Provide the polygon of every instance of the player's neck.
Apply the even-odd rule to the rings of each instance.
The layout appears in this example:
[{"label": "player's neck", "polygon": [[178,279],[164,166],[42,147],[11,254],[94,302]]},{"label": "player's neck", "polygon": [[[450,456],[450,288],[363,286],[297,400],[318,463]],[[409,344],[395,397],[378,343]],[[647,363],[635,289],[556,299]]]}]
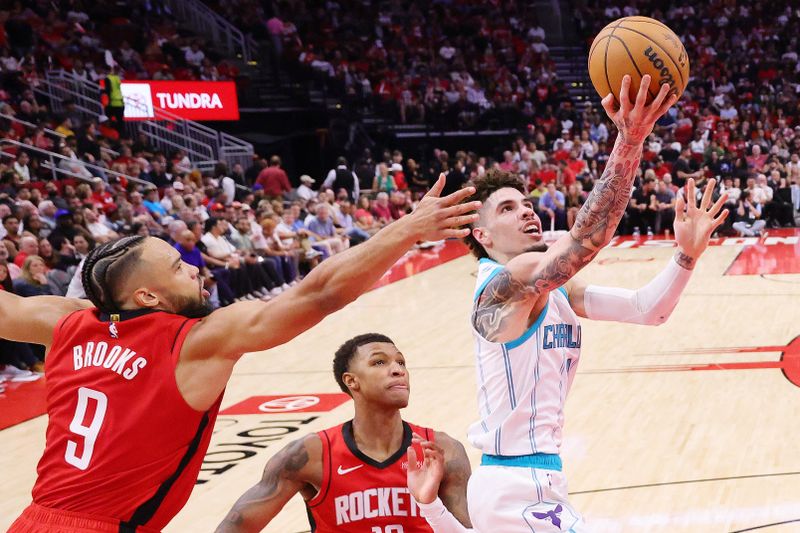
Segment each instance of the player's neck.
[{"label": "player's neck", "polygon": [[357,409],[353,421],[353,435],[357,446],[361,452],[378,461],[382,461],[396,453],[402,443],[403,437],[403,424],[400,412],[396,408],[388,409],[377,409],[372,406],[368,409]]}]

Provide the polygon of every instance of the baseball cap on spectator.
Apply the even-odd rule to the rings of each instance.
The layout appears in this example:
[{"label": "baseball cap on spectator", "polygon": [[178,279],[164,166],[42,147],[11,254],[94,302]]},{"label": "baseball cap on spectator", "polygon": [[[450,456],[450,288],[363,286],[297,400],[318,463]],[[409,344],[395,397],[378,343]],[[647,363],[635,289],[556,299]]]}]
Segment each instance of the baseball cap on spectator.
[{"label": "baseball cap on spectator", "polygon": [[173,181],[172,187],[177,191],[181,191],[185,190],[185,187],[183,183],[179,181],[175,181],[174,183]]},{"label": "baseball cap on spectator", "polygon": [[211,205],[210,208],[213,211],[220,211],[225,209],[225,206],[222,204],[217,202]]},{"label": "baseball cap on spectator", "polygon": [[393,163],[391,166],[390,171],[395,172],[402,172],[403,169],[401,164],[397,163]]},{"label": "baseball cap on spectator", "polygon": [[55,216],[56,219],[66,216],[71,216],[72,214],[73,213],[69,210],[64,209],[60,209],[56,211]]},{"label": "baseball cap on spectator", "polygon": [[308,185],[314,184],[316,180],[306,174],[305,174],[300,177],[300,181]]},{"label": "baseball cap on spectator", "polygon": [[253,190],[255,191],[259,190],[263,190],[263,185],[259,184],[261,183],[257,183],[253,186]]},{"label": "baseball cap on spectator", "polygon": [[171,216],[164,216],[160,221],[161,225],[166,226],[170,224],[175,221],[175,218]]},{"label": "baseball cap on spectator", "polygon": [[242,203],[238,201],[234,201],[231,205],[234,209],[241,209],[242,207]]},{"label": "baseball cap on spectator", "polygon": [[245,203],[243,203],[241,207],[243,211],[247,211],[251,210],[251,206],[249,204]]}]

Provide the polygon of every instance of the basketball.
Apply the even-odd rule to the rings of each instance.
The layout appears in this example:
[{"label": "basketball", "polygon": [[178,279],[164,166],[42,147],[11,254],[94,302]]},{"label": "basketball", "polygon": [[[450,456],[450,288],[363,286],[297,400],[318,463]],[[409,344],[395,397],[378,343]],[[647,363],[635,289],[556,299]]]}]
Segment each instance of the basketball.
[{"label": "basketball", "polygon": [[618,100],[622,79],[627,74],[631,76],[630,99],[634,102],[642,77],[646,74],[652,76],[647,99],[648,104],[656,97],[662,84],[667,83],[672,87],[671,92],[680,97],[685,89],[689,78],[689,60],[686,50],[679,38],[669,27],[652,18],[637,16],[619,18],[604,27],[595,38],[590,49],[588,63],[590,78],[596,91],[603,99],[610,91]]}]

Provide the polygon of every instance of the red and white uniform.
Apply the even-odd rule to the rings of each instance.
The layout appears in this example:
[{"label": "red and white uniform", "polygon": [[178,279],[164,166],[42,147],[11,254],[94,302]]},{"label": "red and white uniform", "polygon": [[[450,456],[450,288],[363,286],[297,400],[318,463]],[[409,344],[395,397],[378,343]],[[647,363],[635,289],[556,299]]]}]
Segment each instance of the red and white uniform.
[{"label": "red and white uniform", "polygon": [[116,531],[160,531],[184,506],[195,484],[217,414],[220,400],[206,412],[198,412],[187,404],[178,390],[175,369],[183,342],[197,320],[163,312],[146,310],[121,313],[121,321],[113,322],[94,308],[73,313],[59,320],[46,362],[48,421],[45,450],[38,466],[38,478],[33,490],[33,505],[10,531],[32,531],[24,522],[34,508],[39,516],[48,511],[62,515],[59,523],[69,526],[67,518],[73,515],[117,524]]},{"label": "red and white uniform", "polygon": [[316,533],[429,533],[433,531],[421,514],[407,487],[407,449],[411,444],[413,431],[430,441],[434,439],[434,431],[404,422],[403,442],[399,450],[385,461],[378,462],[364,455],[357,447],[353,436],[352,421],[338,426],[319,432],[323,448],[323,470],[322,485],[318,494],[306,503],[312,531]]}]

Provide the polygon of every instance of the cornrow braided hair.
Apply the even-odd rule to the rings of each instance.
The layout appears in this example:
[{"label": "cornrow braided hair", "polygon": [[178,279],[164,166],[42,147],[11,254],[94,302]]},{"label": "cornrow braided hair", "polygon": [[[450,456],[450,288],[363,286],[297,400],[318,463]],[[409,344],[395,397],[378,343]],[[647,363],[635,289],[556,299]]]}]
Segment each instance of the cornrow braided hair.
[{"label": "cornrow braided hair", "polygon": [[84,263],[81,274],[82,285],[88,298],[100,311],[112,312],[118,309],[114,294],[132,265],[141,257],[141,246],[145,240],[144,236],[137,235],[122,238],[102,245],[90,252]]}]

